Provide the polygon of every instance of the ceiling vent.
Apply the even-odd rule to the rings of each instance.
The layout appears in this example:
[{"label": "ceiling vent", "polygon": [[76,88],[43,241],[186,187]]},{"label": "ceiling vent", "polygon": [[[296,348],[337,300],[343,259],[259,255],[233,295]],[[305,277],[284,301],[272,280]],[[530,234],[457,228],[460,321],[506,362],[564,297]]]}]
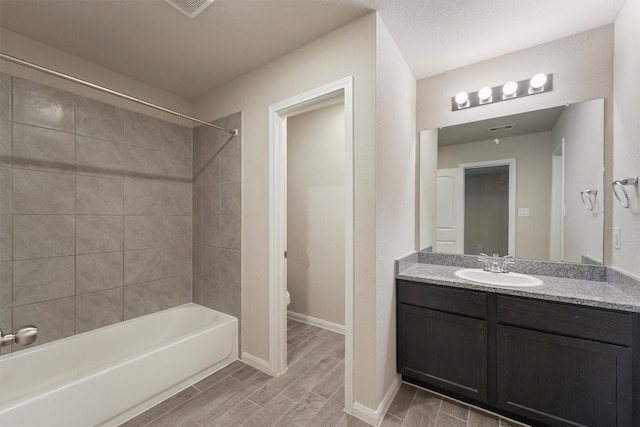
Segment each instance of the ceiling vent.
[{"label": "ceiling vent", "polygon": [[197,16],[212,4],[214,0],[165,0],[166,2],[174,7],[192,19]]},{"label": "ceiling vent", "polygon": [[488,128],[488,131],[492,133],[499,132],[504,132],[512,130],[515,126],[516,125],[511,124],[509,125],[505,125]]}]

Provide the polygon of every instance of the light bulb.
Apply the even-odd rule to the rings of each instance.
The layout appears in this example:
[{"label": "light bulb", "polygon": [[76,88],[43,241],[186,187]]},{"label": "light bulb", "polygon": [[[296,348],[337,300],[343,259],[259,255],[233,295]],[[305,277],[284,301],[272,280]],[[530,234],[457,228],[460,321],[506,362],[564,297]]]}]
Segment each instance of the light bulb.
[{"label": "light bulb", "polygon": [[508,81],[503,87],[503,99],[515,97],[517,92],[518,86],[518,84],[514,81]]},{"label": "light bulb", "polygon": [[492,101],[492,89],[486,86],[481,88],[478,92],[478,96],[480,104],[482,104],[487,103]]},{"label": "light bulb", "polygon": [[547,81],[547,76],[544,74],[537,74],[530,79],[530,84],[529,93],[533,93],[540,92],[543,90],[545,85]]},{"label": "light bulb", "polygon": [[469,106],[469,96],[467,92],[462,91],[458,93],[455,97],[455,101],[458,106],[458,108],[464,108]]}]

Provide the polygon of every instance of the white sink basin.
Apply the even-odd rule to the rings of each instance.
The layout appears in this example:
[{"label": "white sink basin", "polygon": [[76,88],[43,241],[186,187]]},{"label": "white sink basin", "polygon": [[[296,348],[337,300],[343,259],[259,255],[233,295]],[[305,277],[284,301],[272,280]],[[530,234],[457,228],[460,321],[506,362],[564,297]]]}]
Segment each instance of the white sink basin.
[{"label": "white sink basin", "polygon": [[533,287],[543,285],[543,282],[539,279],[528,275],[511,272],[507,273],[496,273],[490,272],[480,269],[462,269],[455,272],[456,276],[476,283],[508,287]]}]

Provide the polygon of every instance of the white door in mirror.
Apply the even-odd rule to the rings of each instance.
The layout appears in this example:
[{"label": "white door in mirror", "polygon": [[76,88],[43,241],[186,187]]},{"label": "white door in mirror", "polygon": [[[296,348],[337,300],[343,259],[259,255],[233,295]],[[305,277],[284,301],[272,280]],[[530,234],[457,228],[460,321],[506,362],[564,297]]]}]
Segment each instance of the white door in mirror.
[{"label": "white door in mirror", "polygon": [[489,285],[509,287],[532,287],[544,285],[543,281],[535,277],[523,274],[510,272],[508,273],[496,273],[487,271],[480,269],[462,269],[455,272],[455,275],[460,278],[477,283]]}]

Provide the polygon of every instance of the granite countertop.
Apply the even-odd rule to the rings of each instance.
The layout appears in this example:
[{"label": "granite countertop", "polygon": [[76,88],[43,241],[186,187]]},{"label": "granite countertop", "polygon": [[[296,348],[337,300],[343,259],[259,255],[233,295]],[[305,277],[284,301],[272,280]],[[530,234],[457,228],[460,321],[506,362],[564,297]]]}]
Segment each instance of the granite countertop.
[{"label": "granite countertop", "polygon": [[533,298],[537,299],[632,312],[640,312],[640,296],[636,293],[627,291],[623,285],[607,281],[599,281],[530,274],[544,281],[542,286],[525,288],[513,288],[479,284],[456,277],[453,272],[465,267],[420,263],[412,263],[399,270],[396,275],[397,279],[434,284],[501,294]]}]

